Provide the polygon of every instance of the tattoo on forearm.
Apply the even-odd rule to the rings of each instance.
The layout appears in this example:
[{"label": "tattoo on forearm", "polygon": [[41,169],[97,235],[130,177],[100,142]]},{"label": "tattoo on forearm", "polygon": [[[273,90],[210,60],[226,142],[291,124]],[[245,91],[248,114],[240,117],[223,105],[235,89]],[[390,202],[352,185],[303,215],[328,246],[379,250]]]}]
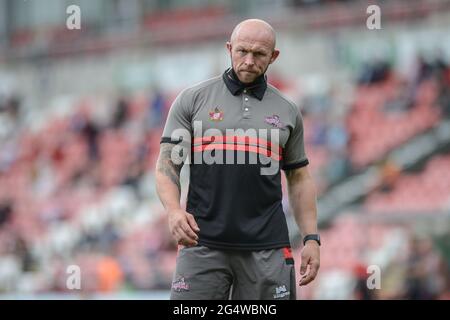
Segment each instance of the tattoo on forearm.
[{"label": "tattoo on forearm", "polygon": [[174,163],[171,159],[172,150],[175,145],[168,143],[163,143],[160,147],[160,154],[157,163],[157,170],[169,178],[177,187],[181,193],[180,177],[180,173],[183,164],[178,165]]}]

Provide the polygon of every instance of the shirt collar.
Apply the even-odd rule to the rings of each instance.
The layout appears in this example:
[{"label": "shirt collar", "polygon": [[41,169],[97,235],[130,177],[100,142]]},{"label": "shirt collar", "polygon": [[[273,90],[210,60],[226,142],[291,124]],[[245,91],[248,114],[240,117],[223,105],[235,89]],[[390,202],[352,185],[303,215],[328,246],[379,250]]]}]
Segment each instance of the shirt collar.
[{"label": "shirt collar", "polygon": [[261,101],[265,93],[267,86],[266,76],[262,75],[257,78],[253,82],[249,84],[245,84],[240,81],[237,76],[233,69],[234,68],[228,68],[223,74],[223,79],[227,87],[231,93],[235,96],[241,94],[244,89],[246,89],[250,95],[251,94]]}]

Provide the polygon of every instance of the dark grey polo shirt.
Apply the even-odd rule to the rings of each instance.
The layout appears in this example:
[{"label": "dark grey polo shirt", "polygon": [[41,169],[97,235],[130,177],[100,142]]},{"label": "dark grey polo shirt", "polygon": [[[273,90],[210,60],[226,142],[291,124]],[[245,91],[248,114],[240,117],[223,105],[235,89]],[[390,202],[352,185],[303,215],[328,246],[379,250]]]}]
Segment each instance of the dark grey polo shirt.
[{"label": "dark grey polo shirt", "polygon": [[216,77],[186,89],[179,94],[171,107],[161,141],[189,146],[190,179],[186,211],[193,214],[200,228],[199,244],[213,248],[259,250],[289,246],[288,230],[281,202],[282,196],[280,167],[284,170],[299,168],[308,164],[304,148],[302,118],[298,107],[262,78],[256,85],[243,88],[229,68],[222,76]]}]

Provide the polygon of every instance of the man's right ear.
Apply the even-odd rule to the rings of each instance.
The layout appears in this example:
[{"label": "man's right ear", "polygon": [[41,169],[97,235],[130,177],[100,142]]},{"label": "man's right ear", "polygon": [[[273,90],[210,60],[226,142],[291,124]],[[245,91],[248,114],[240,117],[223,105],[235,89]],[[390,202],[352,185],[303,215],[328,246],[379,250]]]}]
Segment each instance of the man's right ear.
[{"label": "man's right ear", "polygon": [[229,53],[231,54],[231,47],[232,49],[231,44],[228,40],[226,43],[226,47]]}]

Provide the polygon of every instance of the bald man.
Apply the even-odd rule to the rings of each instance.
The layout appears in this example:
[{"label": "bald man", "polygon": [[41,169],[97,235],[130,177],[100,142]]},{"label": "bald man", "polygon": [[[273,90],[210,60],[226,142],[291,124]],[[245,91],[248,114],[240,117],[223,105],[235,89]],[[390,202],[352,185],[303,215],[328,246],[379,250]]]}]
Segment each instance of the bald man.
[{"label": "bald man", "polygon": [[[279,55],[273,28],[266,21],[251,19],[238,23],[226,45],[232,65],[223,74],[183,90],[178,96],[171,107],[162,136],[156,174],[156,185],[159,197],[167,212],[170,232],[179,246],[176,268],[171,288],[171,299],[296,299],[296,285],[294,263],[282,201],[281,170],[286,174],[290,205],[303,238],[299,285],[306,285],[316,277],[319,267],[319,254],[320,238],[317,232],[316,195],[314,184],[308,171],[308,161],[304,149],[302,117],[298,107],[267,82],[265,72]],[[180,207],[180,169],[189,157],[190,178],[186,209]]]}]

